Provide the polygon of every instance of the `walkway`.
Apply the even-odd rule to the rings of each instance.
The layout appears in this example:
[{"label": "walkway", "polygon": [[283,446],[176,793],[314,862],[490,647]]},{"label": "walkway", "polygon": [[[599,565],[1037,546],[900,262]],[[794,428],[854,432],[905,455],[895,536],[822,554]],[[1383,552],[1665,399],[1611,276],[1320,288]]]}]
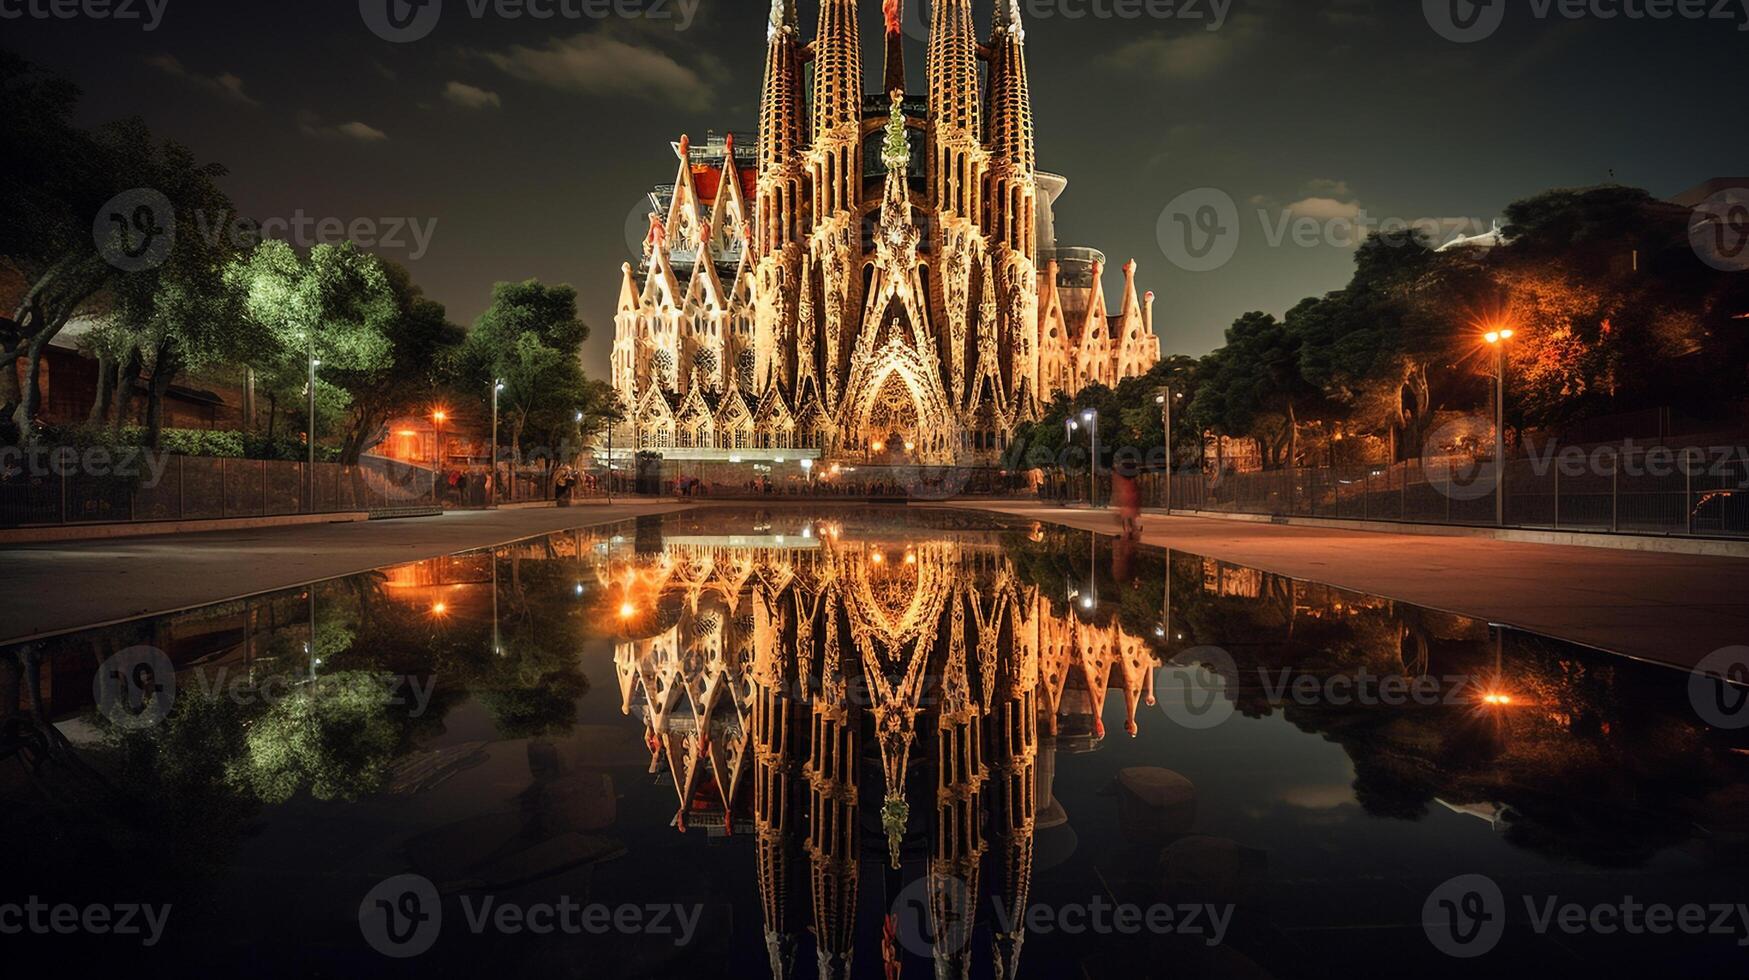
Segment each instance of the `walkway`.
[{"label": "walkway", "polygon": [[497,545],[545,533],[685,509],[674,502],[583,505],[568,509],[547,508],[452,512],[442,517],[303,526],[137,538],[13,546],[0,550],[0,643],[9,643],[79,628],[171,612],[237,597],[285,589],[388,565]]},{"label": "walkway", "polygon": [[[1638,658],[1689,668],[1717,649],[1749,643],[1749,559],[1685,555],[1325,528],[1298,527],[1149,513],[1144,516],[1144,542],[1502,624]],[[1109,514],[1021,503],[951,504],[1110,532],[1116,519]]]}]

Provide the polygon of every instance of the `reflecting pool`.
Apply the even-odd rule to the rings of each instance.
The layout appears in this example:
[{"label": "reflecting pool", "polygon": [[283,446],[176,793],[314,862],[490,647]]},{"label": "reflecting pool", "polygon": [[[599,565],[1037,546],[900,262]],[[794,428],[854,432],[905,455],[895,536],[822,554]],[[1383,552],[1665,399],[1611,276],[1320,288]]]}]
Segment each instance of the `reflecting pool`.
[{"label": "reflecting pool", "polygon": [[1676,672],[1430,610],[1039,523],[955,510],[833,507],[700,510],[544,537],[13,648],[0,657],[1,953],[7,963],[115,966],[137,974],[851,977],[1206,977],[1590,975],[1741,976],[1749,959],[1749,734],[1733,724],[1742,698]]}]

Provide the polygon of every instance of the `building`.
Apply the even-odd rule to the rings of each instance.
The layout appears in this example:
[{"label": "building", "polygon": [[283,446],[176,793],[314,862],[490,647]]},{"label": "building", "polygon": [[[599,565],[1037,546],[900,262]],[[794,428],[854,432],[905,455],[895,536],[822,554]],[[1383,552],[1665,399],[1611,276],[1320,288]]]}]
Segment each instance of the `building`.
[{"label": "building", "polygon": [[971,0],[932,3],[924,86],[911,90],[901,43],[902,2],[886,3],[886,60],[881,90],[865,92],[856,0],[824,0],[812,42],[802,37],[793,0],[772,0],[757,138],[709,137],[701,147],[681,137],[675,182],[655,188],[643,261],[623,266],[613,357],[613,384],[633,411],[621,444],[679,459],[728,459],[753,450],[784,450],[786,458],[931,463],[993,459],[1053,394],[1145,373],[1161,355],[1152,320],[1153,296],[1137,297],[1134,262],[1125,266],[1121,304],[1113,312],[1105,299],[1106,258],[1095,249],[1056,245],[1052,210],[1067,181],[1037,170],[1024,29],[1013,0],[996,0],[993,35],[983,43],[974,34]]}]

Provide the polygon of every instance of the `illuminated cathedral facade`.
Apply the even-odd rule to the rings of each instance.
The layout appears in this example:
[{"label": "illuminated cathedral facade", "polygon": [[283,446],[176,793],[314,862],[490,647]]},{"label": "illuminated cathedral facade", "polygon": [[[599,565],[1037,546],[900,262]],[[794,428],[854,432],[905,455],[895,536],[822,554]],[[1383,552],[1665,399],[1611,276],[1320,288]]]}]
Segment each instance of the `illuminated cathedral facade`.
[{"label": "illuminated cathedral facade", "polygon": [[1145,373],[1161,355],[1152,320],[1153,296],[1137,297],[1134,262],[1124,266],[1121,304],[1114,313],[1105,301],[1105,257],[1095,249],[1057,246],[1051,209],[1067,181],[1037,169],[1024,30],[1016,0],[995,0],[993,32],[982,42],[974,29],[972,0],[932,2],[924,89],[910,90],[902,46],[902,0],[886,0],[884,85],[873,95],[865,91],[857,0],[822,0],[813,40],[801,36],[794,0],[772,0],[758,134],[752,141],[712,135],[701,147],[681,137],[675,182],[655,189],[642,262],[623,266],[612,364],[613,384],[629,411],[626,441],[675,459],[730,459],[750,451],[779,450],[803,459],[933,463],[991,461],[1006,447],[1016,426],[1037,419],[1052,395]]}]

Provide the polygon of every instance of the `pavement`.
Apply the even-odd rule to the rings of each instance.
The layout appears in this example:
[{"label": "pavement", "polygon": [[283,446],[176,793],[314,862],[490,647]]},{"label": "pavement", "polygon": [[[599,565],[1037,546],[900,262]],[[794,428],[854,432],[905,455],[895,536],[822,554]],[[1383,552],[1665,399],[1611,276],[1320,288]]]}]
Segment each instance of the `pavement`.
[{"label": "pavement", "polygon": [[[1749,559],[1608,549],[1323,527],[1300,527],[1150,513],[1144,517],[1144,542],[1501,624],[1636,658],[1687,668],[1723,647],[1749,645]],[[666,501],[586,505],[578,508],[453,512],[441,517],[0,547],[0,644],[290,588],[388,565],[498,545],[537,535],[685,509],[689,505]],[[967,502],[940,505],[992,511],[1110,533],[1116,528],[1113,514],[1025,503]]]},{"label": "pavement", "polygon": [[685,509],[687,505],[671,502],[635,502],[554,508],[454,511],[439,517],[265,528],[105,540],[16,545],[0,548],[0,645],[74,630],[174,612],[216,602],[291,588],[395,564],[505,544],[532,536]]},{"label": "pavement", "polygon": [[[1664,553],[1318,527],[1287,526],[1162,514],[1143,515],[1143,541],[1147,543],[1514,627],[1630,657],[1690,669],[1710,654],[1725,647],[1749,645],[1749,559]],[[1105,532],[1114,532],[1116,517],[1109,511],[1096,512],[1035,504],[949,503]]]}]

